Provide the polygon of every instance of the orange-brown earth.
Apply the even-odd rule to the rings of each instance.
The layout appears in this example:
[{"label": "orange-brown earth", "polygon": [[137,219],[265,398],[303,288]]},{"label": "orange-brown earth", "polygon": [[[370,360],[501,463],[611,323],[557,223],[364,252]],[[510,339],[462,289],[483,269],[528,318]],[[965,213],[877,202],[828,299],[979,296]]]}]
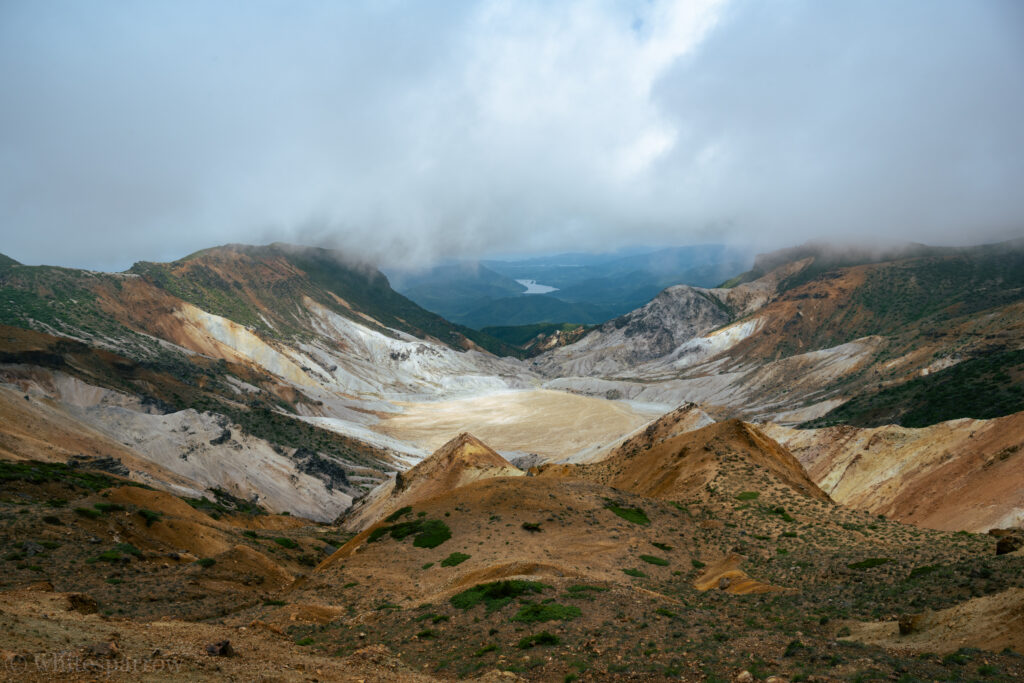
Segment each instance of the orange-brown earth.
[{"label": "orange-brown earth", "polygon": [[763,429],[788,446],[802,463],[811,477],[838,502],[919,526],[949,530],[986,531],[991,528],[1018,527],[1024,520],[1024,412],[988,420],[961,419],[916,429],[893,426],[862,428],[847,426],[798,430],[768,424]]},{"label": "orange-brown earth", "polygon": [[[628,441],[599,463],[578,466],[582,476],[625,490],[649,497],[676,500],[686,499],[713,489],[732,495],[746,490],[767,478],[806,497],[829,502],[828,496],[809,478],[800,464],[791,453],[756,427],[738,420],[728,420],[657,441],[638,443],[635,439]],[[743,463],[740,468],[729,463]],[[654,431],[655,440],[659,430]]]},{"label": "orange-brown earth", "polygon": [[[792,457],[758,431],[740,423],[725,423],[677,434],[671,426],[686,421],[679,413],[654,428],[650,442],[628,440],[637,449],[589,466],[549,466],[538,476],[497,476],[465,483],[459,468],[504,468],[501,458],[468,435],[423,463],[408,484],[430,494],[346,541],[336,527],[265,515],[248,518],[194,508],[166,493],[127,487],[115,480],[95,494],[58,481],[9,480],[0,502],[8,571],[0,583],[5,602],[0,621],[29,627],[0,639],[0,648],[30,663],[62,649],[81,656],[91,643],[115,640],[123,662],[159,648],[182,663],[185,678],[244,678],[259,675],[334,679],[343,665],[369,680],[412,675],[406,667],[446,678],[506,669],[536,681],[575,674],[605,680],[628,674],[655,678],[729,676],[750,668],[791,676],[807,671],[853,677],[869,666],[893,673],[898,666],[932,679],[949,673],[942,662],[923,662],[835,641],[845,618],[865,620],[932,606],[945,609],[976,594],[994,594],[1019,583],[1022,557],[993,555],[993,538],[926,531],[835,506],[794,469]],[[39,580],[53,584],[53,614],[47,622],[27,617],[42,604],[23,590]],[[457,597],[494,582],[510,593],[491,605],[472,605]],[[237,645],[239,657],[222,660],[204,655],[205,643],[224,638]],[[88,618],[66,610],[67,593],[82,593],[99,606]],[[643,458],[662,475],[638,481],[631,463]],[[1001,672],[1024,672],[1011,655],[991,655]],[[445,530],[429,543],[417,543],[426,527]],[[912,569],[930,566],[942,568],[907,581]],[[789,655],[795,630],[806,649]],[[839,654],[838,662],[814,657],[821,649]],[[596,481],[605,479],[638,490],[631,492]],[[367,664],[366,647],[383,646]]]},{"label": "orange-brown earth", "polygon": [[495,477],[522,476],[523,472],[479,440],[467,433],[462,433],[446,443],[431,456],[410,469],[385,482],[355,503],[346,513],[342,525],[348,530],[357,532],[402,508],[428,498],[445,493],[475,481]]}]

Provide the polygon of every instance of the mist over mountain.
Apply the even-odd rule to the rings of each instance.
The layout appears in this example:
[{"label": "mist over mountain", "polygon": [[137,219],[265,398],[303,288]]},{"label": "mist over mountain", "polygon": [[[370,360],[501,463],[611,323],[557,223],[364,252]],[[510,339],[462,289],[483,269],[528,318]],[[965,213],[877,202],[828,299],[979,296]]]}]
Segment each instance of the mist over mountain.
[{"label": "mist over mountain", "polygon": [[274,3],[80,3],[6,1],[0,9],[0,80],[7,102],[0,113],[0,212],[5,252],[23,262],[123,271],[135,260],[167,261],[213,244],[286,242],[323,245],[386,267],[577,251],[610,251],[633,244],[724,243],[766,251],[814,239],[871,241],[889,239],[955,246],[1009,239],[1022,227],[1024,166],[1021,10],[1013,1],[868,3],[788,2],[784,7],[734,0],[506,5],[488,0],[439,6],[316,3],[303,12],[284,12]]}]

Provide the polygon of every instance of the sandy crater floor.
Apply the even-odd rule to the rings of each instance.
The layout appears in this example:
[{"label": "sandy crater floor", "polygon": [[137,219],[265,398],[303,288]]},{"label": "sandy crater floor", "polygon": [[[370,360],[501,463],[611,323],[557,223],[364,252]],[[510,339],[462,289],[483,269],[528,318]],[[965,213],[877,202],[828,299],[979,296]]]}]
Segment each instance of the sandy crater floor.
[{"label": "sandy crater floor", "polygon": [[617,440],[663,413],[663,408],[646,408],[619,401],[613,401],[548,390],[504,392],[465,399],[419,403],[399,403],[405,411],[384,419],[373,428],[384,434],[413,443],[432,452],[459,433],[467,431],[500,452],[536,453],[548,459],[561,459],[582,450]]}]

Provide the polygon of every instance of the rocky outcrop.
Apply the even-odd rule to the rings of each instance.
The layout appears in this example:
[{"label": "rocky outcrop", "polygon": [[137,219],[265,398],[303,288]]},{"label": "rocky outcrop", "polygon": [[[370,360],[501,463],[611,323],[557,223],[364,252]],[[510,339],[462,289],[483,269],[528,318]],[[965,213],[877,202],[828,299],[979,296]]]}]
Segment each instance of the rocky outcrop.
[{"label": "rocky outcrop", "polygon": [[583,376],[611,374],[666,355],[685,342],[729,322],[730,314],[724,304],[705,290],[684,285],[678,285],[665,290],[643,307],[606,323],[574,344],[553,350],[534,361],[534,366],[549,376]]}]

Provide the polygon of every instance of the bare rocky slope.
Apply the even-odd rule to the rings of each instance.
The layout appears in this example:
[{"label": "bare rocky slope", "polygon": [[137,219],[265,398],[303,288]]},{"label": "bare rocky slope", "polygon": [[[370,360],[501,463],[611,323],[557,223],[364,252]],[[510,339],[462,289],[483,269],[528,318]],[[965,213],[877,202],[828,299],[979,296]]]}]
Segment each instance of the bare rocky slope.
[{"label": "bare rocky slope", "polygon": [[988,531],[993,528],[1022,527],[1024,518],[1024,412],[989,420],[960,419],[915,429],[893,426],[862,428],[847,426],[800,430],[765,424],[764,431],[785,445],[795,454],[812,478],[838,502],[915,525],[946,530]]},{"label": "bare rocky slope", "polygon": [[852,421],[864,427],[908,420],[919,426],[957,417],[997,417],[1024,409],[1024,242],[1019,241],[966,249],[906,248],[890,254],[856,254],[812,246],[760,258],[755,270],[719,289],[670,288],[645,308],[608,323],[574,343],[534,358],[533,367],[550,378],[548,388],[676,405],[686,400],[700,403],[718,418],[732,417],[795,424],[817,419],[823,424]]},{"label": "bare rocky slope", "polygon": [[[481,343],[502,352],[501,342],[450,324],[393,292],[382,274],[327,250],[232,245],[204,251],[170,264],[139,263],[126,273],[109,274],[58,268],[23,266],[9,259],[0,264],[0,296],[5,302],[0,318],[0,372],[9,416],[0,433],[12,456],[66,460],[76,454],[72,430],[119,445],[104,452],[137,480],[189,495],[210,496],[214,488],[264,507],[322,520],[334,519],[354,498],[386,478],[386,473],[411,466],[423,456],[421,447],[385,436],[372,429],[382,414],[401,410],[394,402],[472,395],[524,386],[531,376],[512,359],[501,359],[479,347]],[[15,393],[29,398],[18,404]]]}]

